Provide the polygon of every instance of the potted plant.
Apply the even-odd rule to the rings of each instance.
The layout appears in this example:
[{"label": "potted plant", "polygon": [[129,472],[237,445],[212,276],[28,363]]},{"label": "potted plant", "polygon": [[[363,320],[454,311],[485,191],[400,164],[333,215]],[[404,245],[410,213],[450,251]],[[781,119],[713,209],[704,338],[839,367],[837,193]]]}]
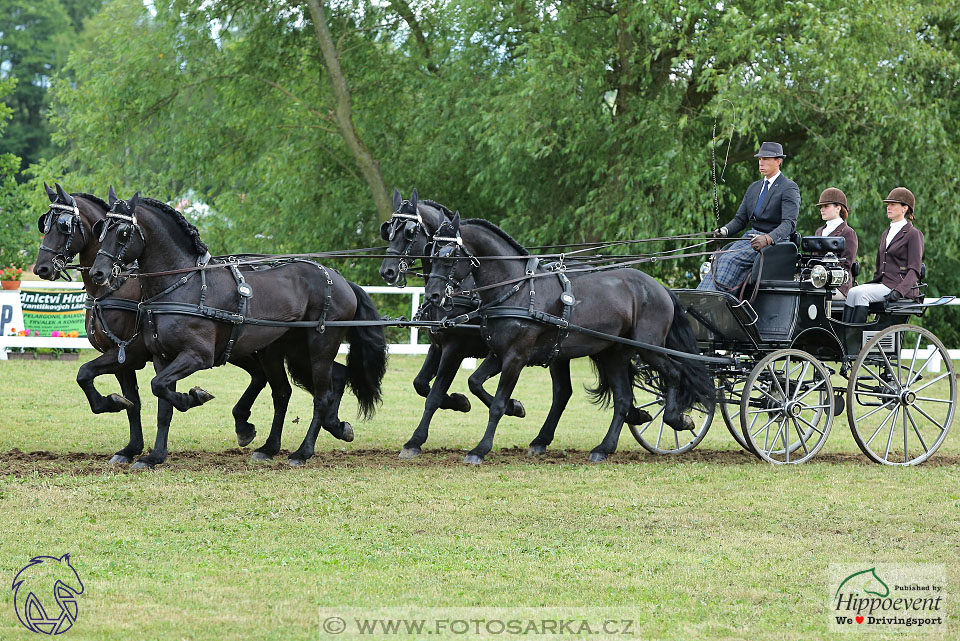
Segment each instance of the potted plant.
[{"label": "potted plant", "polygon": [[21,281],[22,269],[18,267],[10,266],[0,269],[0,284],[4,290],[14,290],[19,289]]}]

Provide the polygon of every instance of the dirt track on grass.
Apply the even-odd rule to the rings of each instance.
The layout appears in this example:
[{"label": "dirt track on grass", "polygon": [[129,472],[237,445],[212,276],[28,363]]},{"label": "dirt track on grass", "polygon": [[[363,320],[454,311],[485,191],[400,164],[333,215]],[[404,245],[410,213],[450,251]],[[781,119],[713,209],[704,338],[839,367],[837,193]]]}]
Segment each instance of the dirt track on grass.
[{"label": "dirt track on grass", "polygon": [[[393,468],[400,469],[469,467],[462,462],[465,451],[449,449],[427,449],[417,460],[399,461],[396,449],[365,449],[320,451],[301,468],[292,468],[286,464],[287,451],[282,452],[272,461],[253,463],[249,461],[252,450],[233,448],[222,451],[181,451],[172,453],[162,468],[173,471],[242,473],[254,471],[265,473],[297,473],[300,469],[323,468]],[[148,473],[151,471],[131,472],[128,466],[109,465],[110,452],[53,452],[45,451],[25,452],[14,449],[0,454],[0,475],[17,477],[36,476]],[[743,451],[698,449],[678,456],[658,456],[639,451],[620,451],[601,465],[674,465],[683,464],[736,465],[766,465]],[[591,465],[588,461],[589,451],[555,450],[536,458],[527,457],[525,448],[495,449],[484,461],[482,468],[520,465],[532,468],[562,465]],[[872,465],[863,455],[851,453],[821,453],[811,463],[838,465]],[[934,455],[923,467],[956,466],[960,457],[952,455]]]}]

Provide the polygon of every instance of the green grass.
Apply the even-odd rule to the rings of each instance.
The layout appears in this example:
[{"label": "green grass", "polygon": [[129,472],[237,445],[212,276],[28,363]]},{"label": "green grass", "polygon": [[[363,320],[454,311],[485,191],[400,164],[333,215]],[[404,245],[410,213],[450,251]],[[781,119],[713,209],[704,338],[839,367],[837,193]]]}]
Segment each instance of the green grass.
[{"label": "green grass", "polygon": [[[76,363],[0,361],[0,437],[1,577],[12,578],[31,556],[70,553],[86,586],[77,623],[67,636],[76,639],[318,639],[318,607],[453,606],[512,607],[543,606],[624,607],[634,614],[641,638],[831,639],[825,604],[832,595],[827,573],[830,563],[944,563],[955,592],[960,521],[960,475],[954,465],[960,446],[953,434],[929,464],[905,470],[868,464],[839,416],[826,447],[810,464],[786,468],[768,466],[737,450],[719,418],[696,452],[673,459],[644,454],[625,429],[616,455],[605,465],[586,464],[586,453],[603,438],[610,414],[589,404],[581,387],[594,381],[585,363],[574,365],[574,393],[547,462],[528,461],[516,453],[532,439],[550,404],[549,377],[543,369],[527,369],[515,394],[527,406],[527,419],[504,419],[488,461],[476,470],[455,463],[480,439],[486,416],[478,400],[469,414],[438,412],[422,459],[404,464],[394,457],[418,421],[423,404],[410,385],[420,359],[394,356],[386,378],[384,406],[373,421],[355,424],[357,440],[347,445],[321,433],[317,456],[305,469],[288,470],[282,461],[254,467],[236,447],[229,409],[247,381],[235,367],[203,372],[188,379],[218,395],[211,403],[174,417],[170,459],[163,469],[138,474],[113,470],[104,461],[127,440],[124,414],[92,416],[74,380]],[[283,448],[296,449],[310,418],[310,397],[297,390],[291,404]],[[0,639],[33,638],[15,619],[11,591],[5,590],[0,605]],[[270,399],[265,393],[254,409],[260,444],[269,426]],[[155,408],[146,373],[140,378],[150,426]],[[352,420],[356,406],[347,399],[340,415]],[[466,393],[466,372],[462,372],[452,390]],[[49,452],[35,457],[10,455],[12,450]],[[104,378],[100,391],[114,391],[116,383]]]}]

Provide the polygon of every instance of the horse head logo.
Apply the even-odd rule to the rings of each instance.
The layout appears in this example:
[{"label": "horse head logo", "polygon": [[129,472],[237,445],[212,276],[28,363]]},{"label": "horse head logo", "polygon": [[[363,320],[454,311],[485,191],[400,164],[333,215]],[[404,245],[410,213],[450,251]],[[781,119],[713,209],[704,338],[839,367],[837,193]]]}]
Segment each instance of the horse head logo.
[{"label": "horse head logo", "polygon": [[877,576],[875,568],[871,568],[850,575],[841,583],[836,592],[835,597],[839,594],[841,590],[845,585],[849,584],[848,589],[855,593],[860,592],[867,594],[871,594],[885,599],[890,593],[889,588],[885,582]]},{"label": "horse head logo", "polygon": [[77,618],[78,611],[77,598],[85,590],[78,574],[71,564],[69,553],[60,557],[40,556],[32,558],[29,564],[19,571],[13,582],[14,603],[19,620],[25,627],[34,632],[49,635],[60,634],[70,629]]}]

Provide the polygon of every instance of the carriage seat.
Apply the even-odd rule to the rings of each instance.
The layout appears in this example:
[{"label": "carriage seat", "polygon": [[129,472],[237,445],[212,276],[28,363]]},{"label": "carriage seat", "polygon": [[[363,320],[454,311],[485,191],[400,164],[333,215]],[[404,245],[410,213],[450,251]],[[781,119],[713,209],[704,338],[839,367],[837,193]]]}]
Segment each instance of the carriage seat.
[{"label": "carriage seat", "polygon": [[892,312],[896,312],[903,308],[911,306],[917,302],[923,302],[927,286],[926,279],[926,268],[925,263],[922,263],[918,281],[919,296],[916,300],[908,298],[904,298],[898,301],[892,303],[885,301],[874,302],[869,305],[869,309],[871,313]]},{"label": "carriage seat", "polygon": [[753,267],[746,281],[746,286],[742,291],[751,293],[758,279],[765,281],[771,280],[791,281],[795,279],[798,254],[797,245],[792,242],[782,242],[767,247],[761,250],[762,261],[758,258],[754,263]]}]

